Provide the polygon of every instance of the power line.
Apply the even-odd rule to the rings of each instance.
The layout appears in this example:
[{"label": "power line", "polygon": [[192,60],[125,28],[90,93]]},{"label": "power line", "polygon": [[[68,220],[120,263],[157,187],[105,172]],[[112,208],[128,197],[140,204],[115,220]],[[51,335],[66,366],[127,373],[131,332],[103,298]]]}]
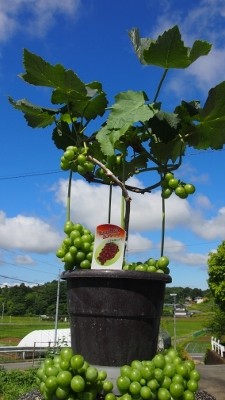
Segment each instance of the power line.
[{"label": "power line", "polygon": [[[24,254],[14,250],[11,250],[1,247],[0,246],[0,250],[2,250],[6,252],[21,256],[25,255]],[[54,267],[57,265],[44,261],[43,260],[32,257],[32,260],[36,261],[40,263],[44,264]],[[11,264],[14,265],[15,267],[15,264]],[[16,266],[18,266],[17,264]]]},{"label": "power line", "polygon": [[[63,171],[61,170],[52,170],[54,171],[37,172],[39,171],[35,172],[21,173],[17,175],[1,176],[0,175],[0,180],[9,180],[14,179],[27,178],[37,176],[51,175],[56,174],[63,173]],[[201,155],[205,155],[209,153],[224,152],[225,150],[225,149],[218,149],[216,150],[210,149],[208,150],[204,150],[194,153],[190,153],[185,155],[185,157],[197,156]]]},{"label": "power line", "polygon": [[[0,261],[2,264],[6,264],[11,265],[17,268],[24,268],[34,272],[34,271],[31,267],[25,266],[20,265],[9,262],[4,260],[0,260]],[[41,271],[39,270],[38,272],[43,274],[54,275],[56,274],[49,272],[45,271]]]},{"label": "power line", "polygon": [[5,176],[0,176],[0,180],[9,180],[14,179],[25,178],[37,176],[50,175],[61,173],[64,171],[59,170],[55,170],[55,171],[37,172],[25,173],[17,175]]},{"label": "power line", "polygon": [[0,277],[7,279],[11,279],[25,283],[24,282],[26,283],[35,284],[39,285],[37,283],[37,282],[26,281],[15,277],[9,277],[4,275],[0,275]]}]

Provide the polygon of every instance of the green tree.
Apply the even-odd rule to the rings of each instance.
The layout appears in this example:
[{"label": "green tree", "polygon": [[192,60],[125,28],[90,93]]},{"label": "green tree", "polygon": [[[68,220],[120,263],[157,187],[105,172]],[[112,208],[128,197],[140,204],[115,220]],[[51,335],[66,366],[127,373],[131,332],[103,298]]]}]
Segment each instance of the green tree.
[{"label": "green tree", "polygon": [[225,334],[225,311],[221,310],[217,305],[214,309],[214,313],[213,314],[209,319],[206,325],[208,329],[210,329],[212,336],[216,337],[216,338],[221,340],[221,339]]},{"label": "green tree", "polygon": [[217,305],[219,306],[220,310],[225,312],[225,241],[223,241],[218,247],[216,252],[210,252],[208,260],[208,272],[209,276],[208,283],[209,287]]}]

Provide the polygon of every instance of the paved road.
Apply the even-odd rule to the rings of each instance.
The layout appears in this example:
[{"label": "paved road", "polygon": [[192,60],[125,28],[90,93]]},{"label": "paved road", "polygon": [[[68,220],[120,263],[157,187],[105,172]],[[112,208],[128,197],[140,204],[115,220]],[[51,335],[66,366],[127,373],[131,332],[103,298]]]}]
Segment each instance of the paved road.
[{"label": "paved road", "polygon": [[8,363],[0,363],[0,367],[3,367],[8,370],[14,369],[18,369],[22,370],[38,366],[39,364],[39,362],[38,361],[34,361],[34,363],[31,361],[25,361],[27,362],[22,361],[20,362]]},{"label": "paved road", "polygon": [[204,390],[212,395],[217,399],[215,400],[225,400],[225,366],[224,364],[216,365],[208,365],[200,364],[196,366],[201,375],[200,384],[200,390]]}]

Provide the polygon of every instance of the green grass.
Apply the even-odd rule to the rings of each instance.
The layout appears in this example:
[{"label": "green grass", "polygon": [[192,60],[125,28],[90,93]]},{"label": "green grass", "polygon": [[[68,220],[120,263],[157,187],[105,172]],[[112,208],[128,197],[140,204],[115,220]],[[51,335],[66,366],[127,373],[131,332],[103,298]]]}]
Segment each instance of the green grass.
[{"label": "green grass", "polygon": [[[189,336],[193,334],[194,332],[202,330],[204,328],[205,318],[201,316],[195,316],[191,317],[177,317],[176,320],[176,327],[177,337]],[[163,317],[161,321],[161,327],[169,332],[171,336],[173,336],[174,328],[174,321],[173,317]]]},{"label": "green grass", "polygon": [[[34,330],[51,329],[55,328],[55,321],[41,321],[39,317],[5,317],[1,324],[0,335],[0,346],[10,346],[17,345],[21,339]],[[201,346],[208,347],[210,346],[211,333],[204,331],[205,323],[207,319],[207,313],[201,313],[203,314],[198,314],[191,317],[176,317],[176,334],[177,342],[185,346],[191,342],[195,348],[198,348],[193,344],[201,343]],[[172,339],[173,344],[174,326],[174,321],[173,317],[162,317],[161,322],[161,328],[169,333]],[[69,322],[59,322],[58,328],[69,328]]]},{"label": "green grass", "polygon": [[[51,329],[55,328],[55,321],[41,321],[39,317],[4,317],[4,319],[1,323],[0,336],[0,345],[2,346],[6,345],[7,346],[17,345],[21,339],[34,330]],[[58,322],[58,328],[69,328],[69,323],[63,322]]]},{"label": "green grass", "polygon": [[3,368],[4,369],[0,368],[0,400],[14,400],[20,398],[24,394],[29,392],[33,389],[37,389],[36,378],[36,369],[30,369],[23,371],[19,370],[15,370],[7,371]]},{"label": "green grass", "polygon": [[[192,317],[176,317],[176,339],[178,344],[184,347],[190,352],[203,352],[210,347],[211,333],[205,330],[205,323],[207,319],[207,314],[203,314],[199,315],[195,315]],[[174,328],[174,321],[173,317],[162,317],[161,322],[161,328],[169,333],[172,339],[173,344]],[[199,350],[201,347],[202,351]]]}]

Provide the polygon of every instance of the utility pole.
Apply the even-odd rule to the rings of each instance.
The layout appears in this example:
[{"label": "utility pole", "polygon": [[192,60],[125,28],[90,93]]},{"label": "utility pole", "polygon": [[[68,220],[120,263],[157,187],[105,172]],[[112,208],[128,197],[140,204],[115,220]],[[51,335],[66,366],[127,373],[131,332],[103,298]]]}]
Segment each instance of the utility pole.
[{"label": "utility pole", "polygon": [[177,294],[176,293],[173,293],[169,295],[172,296],[174,301],[173,306],[173,310],[174,326],[174,347],[176,350],[176,298]]},{"label": "utility pole", "polygon": [[56,348],[57,340],[58,323],[59,306],[60,287],[60,271],[59,269],[58,281],[57,290],[56,305],[55,322],[55,332],[54,341],[54,345]]},{"label": "utility pole", "polygon": [[2,314],[1,319],[3,322],[4,314],[4,310],[5,304],[3,301],[2,306]]}]

